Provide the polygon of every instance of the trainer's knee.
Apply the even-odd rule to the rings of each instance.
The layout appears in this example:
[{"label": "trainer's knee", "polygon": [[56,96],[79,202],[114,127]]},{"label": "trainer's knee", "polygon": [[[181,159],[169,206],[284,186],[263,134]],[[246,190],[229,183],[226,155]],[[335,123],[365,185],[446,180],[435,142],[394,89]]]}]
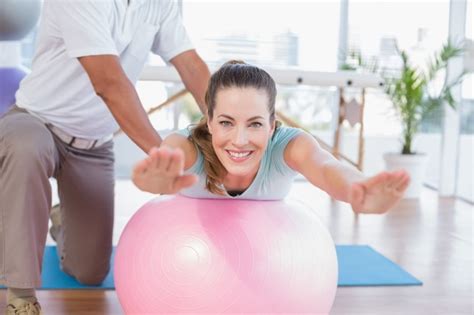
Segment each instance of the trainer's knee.
[{"label": "trainer's knee", "polygon": [[79,270],[75,273],[75,277],[78,282],[84,285],[99,285],[103,282],[107,275],[110,269],[110,265],[107,265],[106,267],[90,269],[89,270],[83,269],[85,270]]}]

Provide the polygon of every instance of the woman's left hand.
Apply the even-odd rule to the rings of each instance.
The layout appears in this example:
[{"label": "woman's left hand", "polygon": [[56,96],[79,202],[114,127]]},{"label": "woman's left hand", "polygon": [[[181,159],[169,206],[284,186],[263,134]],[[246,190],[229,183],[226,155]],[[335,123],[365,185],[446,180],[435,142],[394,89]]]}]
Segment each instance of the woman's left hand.
[{"label": "woman's left hand", "polygon": [[349,202],[356,213],[360,213],[379,214],[384,213],[395,206],[399,202],[408,186],[410,181],[409,175],[403,170],[398,171],[388,172],[382,172],[365,180],[358,182],[352,184],[350,192]]}]

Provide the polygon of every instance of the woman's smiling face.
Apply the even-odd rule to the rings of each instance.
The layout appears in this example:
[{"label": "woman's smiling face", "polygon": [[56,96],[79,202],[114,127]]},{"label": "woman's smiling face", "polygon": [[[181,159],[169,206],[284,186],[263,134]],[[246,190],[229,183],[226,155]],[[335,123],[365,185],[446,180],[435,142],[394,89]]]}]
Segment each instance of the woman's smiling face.
[{"label": "woman's smiling face", "polygon": [[212,137],[212,144],[218,158],[230,175],[243,178],[254,177],[260,167],[260,162],[275,128],[275,122],[270,122],[270,115],[268,107],[269,98],[265,90],[251,87],[230,87],[218,91],[216,95],[215,106],[211,120],[208,121],[208,127]]}]

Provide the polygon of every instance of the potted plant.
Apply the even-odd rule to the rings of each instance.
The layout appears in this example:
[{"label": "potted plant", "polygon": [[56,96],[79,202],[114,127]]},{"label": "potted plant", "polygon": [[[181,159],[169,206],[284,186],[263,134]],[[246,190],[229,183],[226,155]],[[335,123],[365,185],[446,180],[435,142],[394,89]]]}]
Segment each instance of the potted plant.
[{"label": "potted plant", "polygon": [[414,150],[413,141],[419,130],[421,121],[434,111],[441,108],[445,103],[455,109],[456,104],[451,92],[452,88],[461,82],[465,72],[450,82],[445,82],[437,92],[432,90],[432,83],[437,78],[441,71],[446,69],[449,60],[462,55],[463,49],[447,42],[440,51],[435,53],[434,58],[429,61],[425,70],[411,64],[408,54],[404,51],[399,51],[402,62],[402,69],[396,77],[388,77],[384,75],[386,82],[386,93],[392,102],[395,110],[401,120],[402,126],[402,148],[400,153],[385,153],[384,158],[388,170],[399,169],[405,169],[411,175],[411,182],[405,194],[405,198],[418,198],[426,169],[427,155]]}]

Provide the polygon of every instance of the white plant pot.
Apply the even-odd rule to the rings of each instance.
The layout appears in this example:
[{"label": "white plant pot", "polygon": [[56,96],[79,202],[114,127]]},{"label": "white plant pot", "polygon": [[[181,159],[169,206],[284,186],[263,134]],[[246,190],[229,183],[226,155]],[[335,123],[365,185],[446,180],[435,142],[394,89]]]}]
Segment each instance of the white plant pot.
[{"label": "white plant pot", "polygon": [[407,171],[410,176],[411,181],[405,193],[404,198],[419,198],[425,175],[426,171],[427,163],[428,159],[426,154],[411,154],[385,153],[384,158],[386,166],[386,169],[390,171],[403,169]]}]

